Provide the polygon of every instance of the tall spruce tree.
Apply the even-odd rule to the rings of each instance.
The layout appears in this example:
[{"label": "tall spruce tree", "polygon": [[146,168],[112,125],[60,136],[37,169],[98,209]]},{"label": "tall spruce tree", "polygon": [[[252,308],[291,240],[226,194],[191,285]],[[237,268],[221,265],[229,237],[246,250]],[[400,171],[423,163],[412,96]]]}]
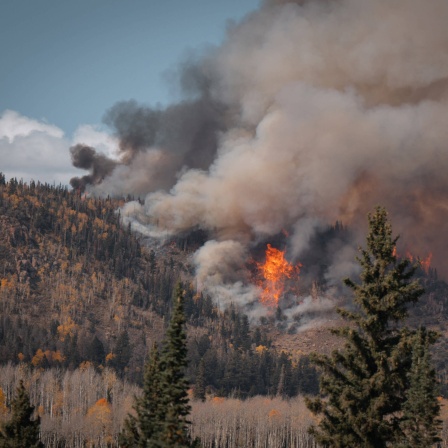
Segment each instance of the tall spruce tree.
[{"label": "tall spruce tree", "polygon": [[156,343],[152,349],[149,359],[145,366],[143,389],[143,395],[135,399],[134,410],[136,414],[127,417],[124,423],[124,428],[119,437],[119,443],[122,448],[154,448],[159,446],[158,442],[165,413],[163,398],[162,380],[160,368],[160,358],[158,349]]},{"label": "tall spruce tree", "polygon": [[403,407],[403,415],[401,421],[401,425],[404,435],[403,440],[397,448],[426,448],[442,440],[437,436],[440,432],[442,422],[438,418],[440,411],[440,406],[437,398],[436,375],[435,370],[431,364],[429,345],[435,342],[436,336],[434,332],[429,331],[424,328],[420,328],[415,335],[412,353],[412,363],[409,375],[409,387],[406,393],[406,400]]},{"label": "tall spruce tree", "polygon": [[25,388],[22,379],[17,388],[15,397],[11,403],[11,407],[12,413],[10,421],[3,425],[0,435],[0,448],[43,448],[44,445],[39,441],[40,422],[40,418],[32,419],[34,408],[30,403],[29,395]]},{"label": "tall spruce tree", "polygon": [[404,440],[403,412],[411,382],[409,374],[412,366],[412,349],[415,333],[399,323],[407,316],[408,305],[417,301],[423,292],[417,281],[412,279],[417,265],[411,266],[407,259],[397,260],[395,248],[398,238],[392,238],[392,230],[385,209],[378,207],[374,213],[369,215],[369,230],[366,249],[360,249],[361,256],[357,259],[361,266],[360,285],[346,278],[345,284],[354,291],[355,312],[340,308],[338,312],[351,324],[333,331],[346,340],[344,349],[335,352],[330,356],[314,354],[312,359],[322,370],[319,398],[307,400],[310,410],[321,417],[320,423],[310,429],[318,443],[327,448],[381,448],[396,446]]},{"label": "tall spruce tree", "polygon": [[161,446],[165,448],[183,448],[200,446],[197,440],[192,443],[188,429],[189,423],[188,418],[191,408],[189,404],[188,392],[188,383],[185,377],[185,371],[188,363],[187,358],[186,335],[184,327],[186,321],[184,311],[184,296],[182,285],[178,284],[176,288],[174,304],[170,324],[167,332],[167,336],[161,359],[161,368],[164,386],[164,392],[163,396],[166,412],[161,433],[160,440]]},{"label": "tall spruce tree", "polygon": [[192,442],[188,429],[189,425],[188,416],[191,409],[188,396],[188,383],[185,377],[185,372],[187,365],[186,335],[184,330],[185,320],[183,309],[183,292],[181,284],[177,286],[171,319],[161,356],[155,346],[152,351],[149,362],[145,367],[144,383],[142,396],[136,399],[134,409],[136,415],[129,415],[125,422],[124,429],[120,436],[120,446],[124,448],[136,447],[153,448],[191,448],[200,446],[198,439]]}]

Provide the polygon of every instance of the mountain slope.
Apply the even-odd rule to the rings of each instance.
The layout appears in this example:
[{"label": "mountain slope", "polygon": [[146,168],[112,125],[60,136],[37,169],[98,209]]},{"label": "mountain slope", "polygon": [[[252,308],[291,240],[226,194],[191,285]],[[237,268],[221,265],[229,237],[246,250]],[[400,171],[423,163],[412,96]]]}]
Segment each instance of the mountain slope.
[{"label": "mountain slope", "polygon": [[123,227],[118,211],[123,202],[111,198],[101,199],[84,197],[75,191],[68,191],[64,188],[33,183],[27,185],[13,179],[8,182],[0,176],[0,362],[27,362],[36,368],[59,367],[71,369],[87,362],[100,369],[111,366],[121,377],[137,382],[141,381],[142,367],[149,347],[162,339],[170,310],[173,288],[178,281],[183,281],[186,300],[185,310],[188,319],[189,377],[194,386],[198,379],[207,391],[224,395],[235,394],[244,397],[259,394],[276,394],[294,395],[301,391],[316,391],[316,373],[305,358],[299,361],[271,345],[272,322],[250,327],[248,319],[233,306],[222,312],[214,305],[211,298],[197,293],[190,284],[189,247],[195,238],[179,238],[149,250],[141,245],[138,237],[127,227]]}]

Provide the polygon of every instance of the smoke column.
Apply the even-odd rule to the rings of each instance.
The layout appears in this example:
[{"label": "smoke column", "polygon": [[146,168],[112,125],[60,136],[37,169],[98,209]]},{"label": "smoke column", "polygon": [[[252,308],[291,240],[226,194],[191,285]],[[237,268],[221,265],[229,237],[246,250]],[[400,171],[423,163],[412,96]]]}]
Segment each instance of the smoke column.
[{"label": "smoke column", "polygon": [[[448,2],[441,0],[312,0],[306,1],[268,1],[238,24],[231,27],[223,44],[182,67],[179,78],[187,98],[184,102],[159,111],[142,108],[134,103],[117,104],[107,116],[121,141],[126,158],[91,189],[99,194],[131,193],[145,196],[145,205],[128,207],[128,220],[144,223],[149,230],[157,228],[173,234],[197,228],[207,229],[214,239],[194,256],[201,282],[216,282],[217,275],[207,275],[223,257],[227,252],[246,253],[251,244],[277,234],[283,229],[293,229],[288,241],[289,252],[298,257],[307,250],[313,235],[326,224],[340,221],[364,233],[367,212],[379,203],[388,209],[396,232],[402,235],[400,250],[408,249],[422,257],[434,251],[433,264],[446,275],[444,260],[448,247],[448,29]],[[342,250],[338,255],[339,268],[332,266],[328,272],[339,275],[345,263],[345,252],[352,261],[353,251]],[[233,277],[228,283],[233,287],[239,284]]]}]

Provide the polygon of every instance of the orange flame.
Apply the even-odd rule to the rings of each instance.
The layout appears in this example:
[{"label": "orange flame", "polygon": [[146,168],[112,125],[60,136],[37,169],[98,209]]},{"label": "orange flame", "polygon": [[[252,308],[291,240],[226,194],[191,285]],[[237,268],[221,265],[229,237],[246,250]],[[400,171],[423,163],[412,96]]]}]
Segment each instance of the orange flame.
[{"label": "orange flame", "polygon": [[258,285],[262,290],[260,299],[263,304],[270,307],[277,307],[279,300],[284,293],[286,287],[285,282],[295,274],[298,276],[300,272],[301,264],[295,266],[289,263],[285,258],[285,251],[281,251],[268,244],[266,251],[266,259],[265,263],[256,263],[261,279],[258,283]]},{"label": "orange flame", "polygon": [[416,262],[417,262],[425,273],[428,275],[431,264],[432,257],[432,253],[429,253],[427,257],[422,259],[419,259],[421,258],[413,256],[409,251],[406,253],[406,257],[410,260],[411,263]]},{"label": "orange flame", "polygon": [[425,272],[427,275],[429,272],[429,271],[431,264],[432,257],[432,253],[428,253],[430,254],[425,258],[419,261],[422,268]]}]

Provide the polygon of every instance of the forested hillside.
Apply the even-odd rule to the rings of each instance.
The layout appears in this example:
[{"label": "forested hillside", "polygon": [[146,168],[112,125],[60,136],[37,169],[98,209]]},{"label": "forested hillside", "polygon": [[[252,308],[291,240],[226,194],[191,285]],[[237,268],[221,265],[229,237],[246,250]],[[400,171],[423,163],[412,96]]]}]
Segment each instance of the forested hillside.
[{"label": "forested hillside", "polygon": [[[119,211],[125,200],[89,197],[62,187],[32,182],[28,185],[0,175],[0,373],[0,421],[7,418],[15,387],[20,379],[24,380],[42,421],[42,438],[48,446],[81,446],[89,440],[97,446],[116,445],[123,420],[141,383],[144,362],[153,343],[162,341],[170,314],[173,290],[178,281],[182,281],[185,289],[189,364],[187,376],[195,403],[193,407],[193,431],[212,447],[217,437],[227,441],[243,437],[230,422],[228,412],[237,412],[238,428],[246,428],[247,434],[263,430],[255,424],[260,401],[247,400],[244,419],[237,403],[223,397],[248,399],[259,394],[279,398],[317,393],[318,376],[307,355],[311,350],[328,349],[328,332],[317,330],[288,335],[274,315],[254,325],[234,305],[221,311],[210,297],[198,293],[193,286],[189,257],[201,235],[190,235],[147,246],[130,228],[122,224]],[[418,273],[427,292],[422,301],[411,312],[411,323],[416,326],[422,323],[437,329],[443,334],[433,353],[437,365],[442,397],[447,397],[448,347],[446,333],[448,288],[444,282],[438,280],[436,270]],[[309,440],[304,431],[311,417],[301,406],[299,420],[295,422],[292,410],[279,411],[280,402],[265,401],[269,409],[265,431],[266,440],[273,437]],[[210,429],[219,423],[226,427],[219,434]],[[213,414],[212,420],[206,418],[204,412]]]},{"label": "forested hillside", "polygon": [[261,394],[280,394],[292,396],[300,392],[314,392],[317,386],[315,370],[310,367],[307,357],[293,360],[287,353],[273,350],[270,336],[263,326],[250,328],[248,318],[233,307],[221,312],[209,297],[198,294],[190,285],[188,259],[190,239],[169,241],[153,250],[142,247],[137,236],[121,224],[118,208],[125,202],[109,198],[102,199],[86,197],[62,187],[32,183],[28,185],[13,179],[8,182],[0,176],[0,305],[1,319],[0,342],[0,362],[25,363],[37,369],[55,367],[72,370],[87,363],[97,369],[112,368],[120,377],[138,384],[141,380],[143,362],[151,344],[162,339],[170,308],[174,284],[181,279],[186,286],[185,305],[188,323],[190,365],[188,375],[197,395],[202,398],[206,390],[218,394],[245,397]]}]

